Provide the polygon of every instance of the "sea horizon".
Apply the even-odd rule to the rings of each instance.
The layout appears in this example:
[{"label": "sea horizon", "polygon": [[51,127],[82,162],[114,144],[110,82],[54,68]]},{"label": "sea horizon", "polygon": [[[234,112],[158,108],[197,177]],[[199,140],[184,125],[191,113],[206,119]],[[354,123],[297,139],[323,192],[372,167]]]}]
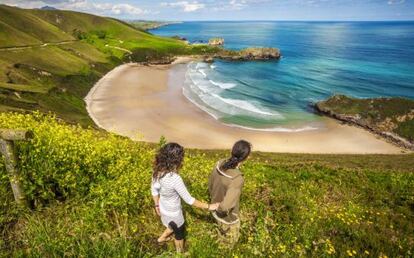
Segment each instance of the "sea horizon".
[{"label": "sea horizon", "polygon": [[[183,23],[188,22],[365,22],[370,23],[370,22],[374,23],[381,22],[414,22],[414,20],[295,20],[297,19],[289,20],[167,20],[161,19],[155,21],[162,22],[179,22]],[[124,19],[122,20],[129,21],[135,21],[133,20],[142,21],[154,21],[152,20],[151,20],[129,19]],[[169,24],[165,25],[163,26],[169,26],[167,25]]]}]

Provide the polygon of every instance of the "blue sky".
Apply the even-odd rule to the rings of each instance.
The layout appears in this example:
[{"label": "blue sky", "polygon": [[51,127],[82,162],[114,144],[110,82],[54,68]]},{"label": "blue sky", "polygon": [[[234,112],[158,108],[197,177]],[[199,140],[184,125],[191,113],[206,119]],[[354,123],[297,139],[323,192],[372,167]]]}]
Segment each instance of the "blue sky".
[{"label": "blue sky", "polygon": [[62,9],[74,10],[125,19],[175,20],[179,21],[192,20],[414,20],[414,0],[159,0],[120,0],[116,1],[104,0],[0,0],[1,3],[27,8],[37,8],[47,5]]}]

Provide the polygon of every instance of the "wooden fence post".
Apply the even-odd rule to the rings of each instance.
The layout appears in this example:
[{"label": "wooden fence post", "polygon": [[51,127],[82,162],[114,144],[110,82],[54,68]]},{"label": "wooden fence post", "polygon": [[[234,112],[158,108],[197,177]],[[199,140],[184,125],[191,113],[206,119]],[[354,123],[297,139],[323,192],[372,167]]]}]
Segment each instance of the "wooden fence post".
[{"label": "wooden fence post", "polygon": [[19,140],[29,140],[32,136],[32,132],[25,130],[20,130],[0,129],[0,150],[3,155],[6,167],[9,177],[11,186],[14,196],[15,201],[18,205],[25,206],[27,205],[27,201],[20,179],[20,174],[18,170],[17,165],[18,160],[16,154],[14,141]]}]

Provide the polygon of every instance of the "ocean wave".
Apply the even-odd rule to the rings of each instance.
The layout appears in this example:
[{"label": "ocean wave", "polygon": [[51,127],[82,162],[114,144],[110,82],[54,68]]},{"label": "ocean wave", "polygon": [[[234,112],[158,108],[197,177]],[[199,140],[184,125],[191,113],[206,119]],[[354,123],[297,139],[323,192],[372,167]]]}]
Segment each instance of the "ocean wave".
[{"label": "ocean wave", "polygon": [[223,102],[227,104],[235,107],[239,109],[242,109],[252,113],[255,113],[267,116],[273,116],[278,117],[283,119],[284,117],[279,113],[275,111],[269,111],[264,109],[258,104],[244,100],[224,98],[216,94],[211,94],[215,97]]},{"label": "ocean wave", "polygon": [[216,77],[215,72],[209,69],[209,65],[202,63],[190,63],[185,77],[186,78],[183,89],[183,93],[186,98],[199,108],[209,114],[216,119],[231,116],[238,116],[259,117],[266,120],[280,120],[285,119],[283,115],[276,111],[268,109],[260,104],[260,102],[249,99],[250,98],[244,99],[223,97],[222,93],[229,89],[236,87],[238,83],[223,82],[207,78],[207,74],[212,77]]},{"label": "ocean wave", "polygon": [[293,132],[299,132],[312,131],[321,129],[322,128],[311,126],[306,126],[298,128],[279,127],[265,128],[257,128],[245,126],[243,126],[235,124],[224,124],[224,125],[232,127],[240,128],[248,130],[256,131],[269,132],[288,132],[286,133]]},{"label": "ocean wave", "polygon": [[207,75],[203,70],[199,69],[200,70],[196,70],[204,76],[204,78],[207,78]]},{"label": "ocean wave", "polygon": [[212,83],[212,84],[217,86],[223,89],[229,89],[233,88],[237,86],[237,84],[233,83],[232,83],[216,82],[212,80],[210,80],[208,81]]},{"label": "ocean wave", "polygon": [[209,94],[213,92],[218,92],[221,90],[216,87],[212,86],[210,82],[209,81],[204,79],[199,73],[188,73],[186,76],[186,82],[185,82],[197,95],[204,94]]},{"label": "ocean wave", "polygon": [[182,91],[184,96],[193,104],[217,120],[219,119],[219,116],[218,116],[212,112],[206,107],[198,103],[194,100],[191,97],[187,89],[185,88],[184,87]]},{"label": "ocean wave", "polygon": [[208,68],[208,64],[206,63],[200,62],[194,63],[195,62],[189,64],[191,65],[196,64],[195,67],[196,70],[202,68]]}]

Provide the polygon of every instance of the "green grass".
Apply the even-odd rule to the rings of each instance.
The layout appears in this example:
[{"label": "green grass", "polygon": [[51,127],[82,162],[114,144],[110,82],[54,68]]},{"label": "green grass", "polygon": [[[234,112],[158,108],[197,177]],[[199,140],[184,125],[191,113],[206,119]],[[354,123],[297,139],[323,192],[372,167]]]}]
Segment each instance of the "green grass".
[{"label": "green grass", "polygon": [[8,47],[24,45],[32,45],[39,44],[42,42],[41,41],[32,36],[18,30],[18,29],[14,28],[6,23],[2,21],[0,21],[0,46],[3,47]]},{"label": "green grass", "polygon": [[52,46],[44,48],[38,48],[23,50],[2,52],[1,59],[9,63],[15,63],[24,64],[37,69],[51,73],[58,76],[63,76],[80,73],[84,70],[89,69],[89,65],[88,62],[75,54],[64,50],[59,47],[55,46]]},{"label": "green grass", "polygon": [[[0,5],[0,20],[2,25],[8,27],[10,32],[16,32],[12,30],[19,30],[18,34],[14,33],[6,36],[4,40],[1,41],[0,47],[19,46],[30,45],[38,43],[38,41],[43,42],[55,42],[74,39],[71,35],[63,32],[59,28],[35,15],[33,15],[32,11],[11,7],[4,5]],[[13,39],[13,42],[8,42],[9,37]],[[28,37],[33,38],[32,40],[26,41]]]},{"label": "green grass", "polygon": [[107,62],[108,55],[102,52],[95,48],[93,48],[88,44],[85,42],[77,42],[75,43],[68,44],[62,45],[59,47],[62,49],[68,51],[75,55],[76,55],[85,60],[86,60],[91,63],[103,63]]},{"label": "green grass", "polygon": [[9,83],[4,83],[0,82],[0,88],[6,89],[8,90],[12,90],[20,92],[24,92],[41,93],[47,93],[48,89],[49,88],[38,87],[30,85],[15,84]]},{"label": "green grass", "polygon": [[[212,217],[207,213],[184,205],[188,230],[188,251],[191,257],[299,257],[345,257],[349,252],[356,257],[411,257],[414,251],[414,208],[414,155],[314,155],[253,153],[251,158],[241,167],[245,180],[241,202],[242,227],[240,240],[233,250],[222,248],[215,243],[215,228]],[[152,209],[152,201],[149,190],[152,160],[157,149],[156,145],[138,142],[99,131],[72,126],[57,121],[53,118],[37,114],[31,115],[9,114],[2,113],[0,117],[0,128],[25,128],[33,130],[35,137],[30,142],[18,142],[18,149],[25,190],[34,208],[30,210],[19,210],[14,206],[4,167],[0,164],[0,256],[45,256],[132,257],[173,256],[173,245],[160,246],[154,241],[163,229]],[[198,199],[208,200],[207,185],[208,176],[217,160],[227,157],[229,151],[215,150],[207,151],[187,149],[184,166],[180,172],[191,193]]]}]

